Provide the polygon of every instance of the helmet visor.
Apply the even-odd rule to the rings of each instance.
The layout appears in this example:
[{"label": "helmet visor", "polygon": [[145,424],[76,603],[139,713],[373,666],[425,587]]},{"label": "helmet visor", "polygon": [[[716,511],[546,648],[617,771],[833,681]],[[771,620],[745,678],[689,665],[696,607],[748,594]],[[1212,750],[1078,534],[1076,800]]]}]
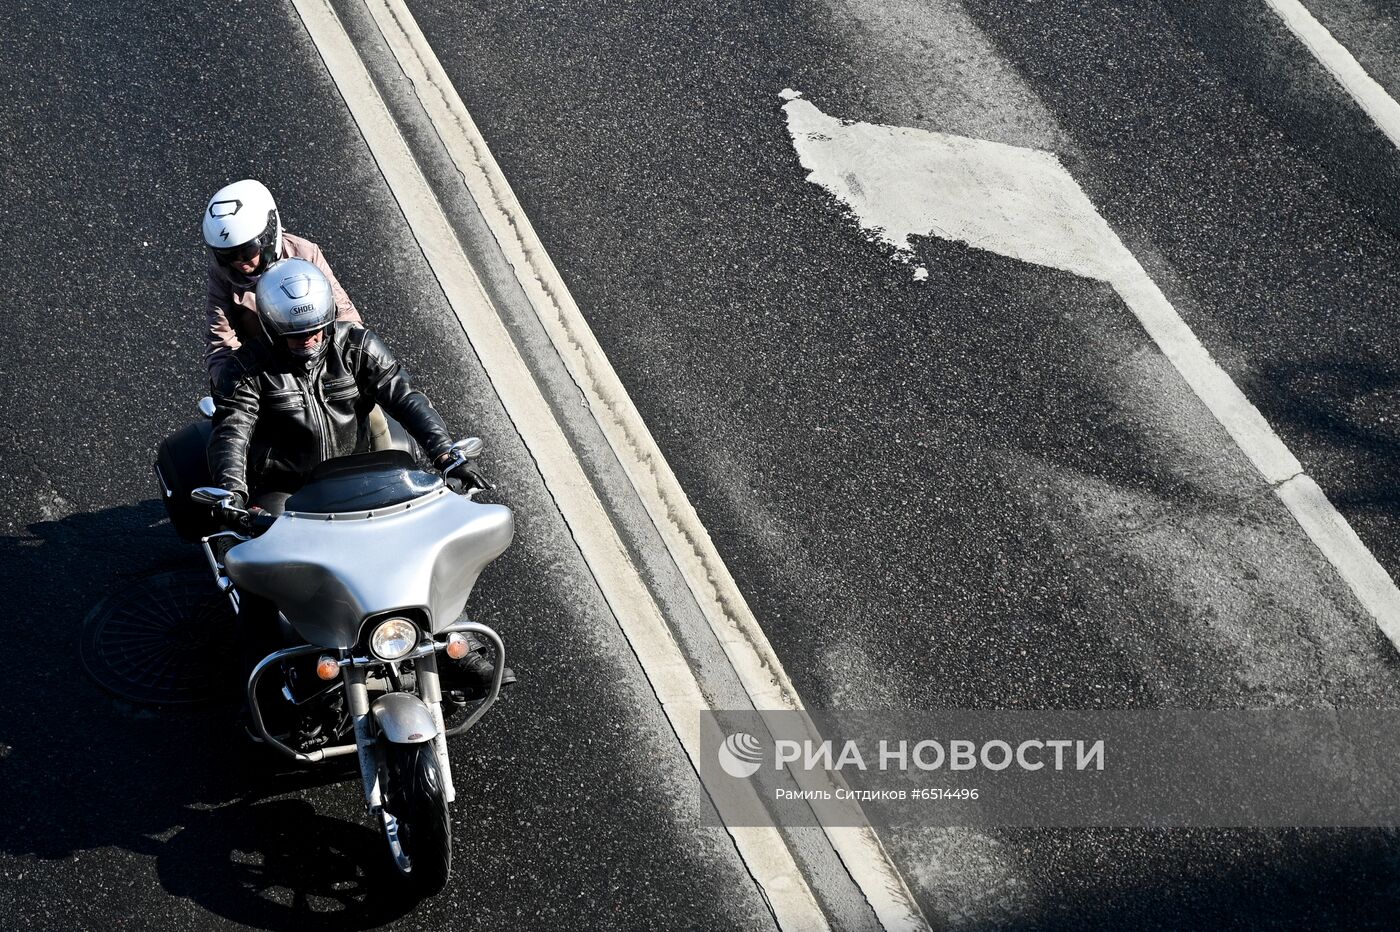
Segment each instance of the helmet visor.
[{"label": "helmet visor", "polygon": [[240,245],[226,248],[210,247],[210,251],[214,256],[217,263],[223,266],[229,266],[235,263],[243,263],[250,262],[264,250],[263,236],[259,236]]},{"label": "helmet visor", "polygon": [[305,360],[314,359],[324,352],[329,342],[330,335],[328,327],[323,326],[313,330],[284,335],[283,340],[288,352],[298,358]]}]

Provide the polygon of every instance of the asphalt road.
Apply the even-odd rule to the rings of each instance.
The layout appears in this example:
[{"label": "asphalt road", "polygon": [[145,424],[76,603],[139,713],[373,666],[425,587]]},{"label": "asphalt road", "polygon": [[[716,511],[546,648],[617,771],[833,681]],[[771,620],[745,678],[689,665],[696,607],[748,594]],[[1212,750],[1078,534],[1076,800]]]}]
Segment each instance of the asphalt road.
[{"label": "asphalt road", "polygon": [[[0,926],[7,928],[394,928],[699,926],[762,927],[770,917],[723,830],[702,825],[703,793],[513,430],[500,408],[289,4],[152,4],[138,11],[90,4],[17,6],[6,17],[0,124],[14,197],[7,211],[7,317],[0,361],[5,438],[0,484],[7,501],[0,573],[5,635],[25,658],[0,723]],[[487,437],[486,466],[517,513],[517,542],[479,583],[473,612],[503,633],[522,684],[454,753],[459,795],[453,810],[458,881],[451,891],[420,907],[386,893],[381,840],[364,819],[356,783],[272,780],[235,733],[232,705],[190,712],[135,707],[110,698],[85,677],[77,655],[80,624],[91,605],[151,572],[198,565],[203,558],[165,527],[150,466],[158,439],[193,418],[204,380],[200,339],[204,259],[197,232],[202,203],[227,180],[251,175],[271,180],[290,228],[319,241],[367,319],[399,352],[455,431]]]},{"label": "asphalt road", "polygon": [[[1108,287],[931,237],[914,244],[923,283],[804,177],[779,110],[784,87],[847,119],[954,133],[1054,151],[1218,360],[1244,389],[1391,572],[1400,571],[1389,310],[1395,306],[1400,156],[1261,4],[900,2],[846,0],[742,9],[710,4],[409,3],[805,701],[824,708],[1394,707],[1400,688],[1396,651]],[[0,549],[0,603],[10,640],[53,639],[41,662],[12,664],[12,693],[0,723],[0,926],[161,928],[758,927],[770,919],[726,836],[707,826],[699,785],[289,3],[151,4],[121,11],[82,4],[17,4],[0,35],[0,138],[7,152],[4,340],[0,342],[0,492],[8,503]],[[219,184],[251,174],[270,182],[292,230],[319,241],[368,322],[397,348],[455,429],[480,433],[519,522],[517,544],[481,583],[476,615],[504,631],[523,685],[453,757],[468,783],[454,814],[462,886],[418,908],[381,894],[378,846],[350,783],[271,780],[230,734],[229,711],[143,709],[110,699],[83,676],[75,645],[83,614],[113,588],[198,558],[163,526],[148,465],[157,439],[186,421],[201,390],[199,207]],[[1399,897],[1400,845],[1392,831],[904,830],[883,839],[928,916],[948,928],[1390,928]],[[1396,27],[1378,5],[1329,1],[1314,9],[1395,94]]]},{"label": "asphalt road", "polygon": [[[784,128],[778,91],[797,88],[826,112],[848,119],[950,132],[1055,151],[1221,361],[1393,569],[1384,442],[1318,426],[1321,418],[1345,419],[1373,386],[1310,384],[1327,359],[1343,380],[1387,378],[1386,315],[1395,247],[1390,199],[1397,156],[1262,6],[1206,13],[1186,5],[845,3],[736,9],[684,3],[657,14],[630,6],[559,5],[542,21],[524,4],[411,5],[808,703],[830,707],[1235,707],[1394,704],[1395,653],[1108,288],[934,239],[916,245],[930,280],[919,284],[804,177]],[[929,914],[971,927],[1387,926],[1394,907],[1394,837],[1384,832],[922,832],[887,839]]]}]

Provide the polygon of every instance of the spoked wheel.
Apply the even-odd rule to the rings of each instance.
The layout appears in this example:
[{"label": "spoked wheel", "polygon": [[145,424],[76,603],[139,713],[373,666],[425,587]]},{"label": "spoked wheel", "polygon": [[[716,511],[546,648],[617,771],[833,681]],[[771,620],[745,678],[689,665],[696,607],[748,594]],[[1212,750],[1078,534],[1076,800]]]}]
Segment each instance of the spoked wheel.
[{"label": "spoked wheel", "polygon": [[236,656],[237,622],[227,598],[212,587],[207,569],[164,572],[138,579],[111,593],[89,612],[82,625],[79,656],[88,672],[98,684],[122,699],[143,704],[177,705],[205,702],[238,695],[239,672],[235,664],[210,669],[208,658]]},{"label": "spoked wheel", "polygon": [[384,808],[381,814],[381,824],[395,867],[417,896],[432,896],[445,887],[451,868],[451,842],[448,806],[433,743],[414,745],[387,745],[385,766]]}]

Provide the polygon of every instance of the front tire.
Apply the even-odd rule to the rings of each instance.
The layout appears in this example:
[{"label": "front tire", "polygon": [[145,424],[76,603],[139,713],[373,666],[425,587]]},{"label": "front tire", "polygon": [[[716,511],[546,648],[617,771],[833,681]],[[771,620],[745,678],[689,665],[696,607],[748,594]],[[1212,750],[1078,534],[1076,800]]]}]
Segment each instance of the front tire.
[{"label": "front tire", "polygon": [[448,806],[433,743],[387,746],[384,805],[388,817],[382,821],[396,869],[415,894],[421,897],[431,896],[444,889],[451,870],[451,836]]}]

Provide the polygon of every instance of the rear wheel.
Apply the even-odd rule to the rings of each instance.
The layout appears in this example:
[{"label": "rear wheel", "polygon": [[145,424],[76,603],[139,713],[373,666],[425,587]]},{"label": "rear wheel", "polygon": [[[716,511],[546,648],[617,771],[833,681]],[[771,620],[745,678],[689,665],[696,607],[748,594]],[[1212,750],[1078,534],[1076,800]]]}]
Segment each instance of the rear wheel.
[{"label": "rear wheel", "polygon": [[451,868],[451,840],[448,807],[435,750],[432,742],[412,745],[387,745],[385,765],[384,806],[381,821],[395,867],[417,896],[429,896],[440,892],[446,884]]}]

